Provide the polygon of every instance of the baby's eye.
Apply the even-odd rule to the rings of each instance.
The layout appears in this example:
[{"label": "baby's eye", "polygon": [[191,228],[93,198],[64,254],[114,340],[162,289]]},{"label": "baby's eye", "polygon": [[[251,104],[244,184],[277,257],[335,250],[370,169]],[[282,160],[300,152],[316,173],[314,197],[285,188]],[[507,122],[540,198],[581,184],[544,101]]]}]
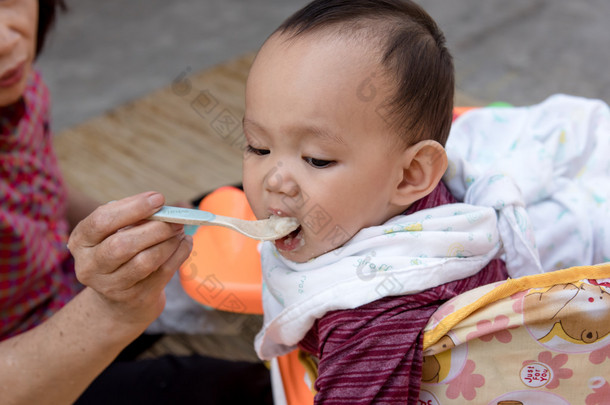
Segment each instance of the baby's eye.
[{"label": "baby's eye", "polygon": [[331,165],[336,162],[329,160],[325,160],[308,157],[304,157],[303,159],[314,168],[325,168]]},{"label": "baby's eye", "polygon": [[247,146],[247,151],[248,153],[252,153],[256,155],[261,156],[269,154],[271,152],[267,149],[265,149],[255,148],[250,145]]}]

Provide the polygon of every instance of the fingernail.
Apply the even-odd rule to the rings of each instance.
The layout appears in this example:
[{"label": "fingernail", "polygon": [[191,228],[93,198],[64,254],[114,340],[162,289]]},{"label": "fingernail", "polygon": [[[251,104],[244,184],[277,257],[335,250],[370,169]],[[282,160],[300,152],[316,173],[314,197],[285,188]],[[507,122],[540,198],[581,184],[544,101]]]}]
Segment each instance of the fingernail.
[{"label": "fingernail", "polygon": [[156,193],[151,195],[148,198],[149,203],[153,208],[157,208],[163,205],[163,196],[160,194]]}]

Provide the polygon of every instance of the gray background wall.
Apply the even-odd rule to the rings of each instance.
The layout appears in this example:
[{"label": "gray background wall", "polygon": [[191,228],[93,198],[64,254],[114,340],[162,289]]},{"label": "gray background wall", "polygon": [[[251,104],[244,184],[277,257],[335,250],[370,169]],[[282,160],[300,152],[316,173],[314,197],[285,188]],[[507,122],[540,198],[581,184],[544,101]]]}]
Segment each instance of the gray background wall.
[{"label": "gray background wall", "polygon": [[[288,16],[308,2],[298,0],[68,0],[70,11],[61,16],[45,51],[38,62],[53,95],[53,127],[57,131],[76,124],[168,84],[187,67],[197,71],[258,48],[270,32]],[[445,33],[455,58],[458,87],[463,93],[483,102],[502,100],[518,105],[538,103],[551,94],[562,92],[610,101],[610,47],[609,42],[610,0],[421,0],[420,2],[437,21]]]}]

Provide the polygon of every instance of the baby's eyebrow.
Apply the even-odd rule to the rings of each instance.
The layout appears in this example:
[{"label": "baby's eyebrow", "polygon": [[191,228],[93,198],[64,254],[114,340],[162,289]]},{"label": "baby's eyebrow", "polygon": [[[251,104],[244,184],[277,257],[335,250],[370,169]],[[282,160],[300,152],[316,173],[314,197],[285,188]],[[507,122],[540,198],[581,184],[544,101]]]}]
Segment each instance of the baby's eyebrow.
[{"label": "baby's eyebrow", "polygon": [[250,119],[249,119],[244,116],[242,119],[242,126],[244,127],[249,126],[253,126],[260,130],[265,130],[260,125]]},{"label": "baby's eyebrow", "polygon": [[306,134],[310,134],[315,136],[323,141],[340,144],[345,144],[345,140],[339,135],[331,131],[315,126],[306,126],[298,129],[298,133],[299,132]]},{"label": "baby's eyebrow", "polygon": [[[325,142],[340,144],[345,145],[345,140],[339,135],[334,132],[319,126],[306,124],[308,125],[295,125],[288,128],[287,132],[299,136],[313,136]],[[264,133],[267,131],[263,126],[248,118],[244,117],[242,121],[244,128],[251,126]]]}]

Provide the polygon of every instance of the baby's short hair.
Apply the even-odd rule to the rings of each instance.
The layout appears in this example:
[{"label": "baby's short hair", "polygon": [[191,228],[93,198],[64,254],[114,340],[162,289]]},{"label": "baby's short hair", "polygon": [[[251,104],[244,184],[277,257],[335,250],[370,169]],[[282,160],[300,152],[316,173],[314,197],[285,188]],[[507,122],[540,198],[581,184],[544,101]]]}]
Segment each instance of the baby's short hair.
[{"label": "baby's short hair", "polygon": [[452,57],[446,46],[444,35],[435,22],[420,6],[409,0],[315,0],[288,18],[275,32],[289,35],[293,38],[306,34],[331,30],[342,35],[356,36],[364,34],[366,39],[377,40],[379,47],[381,64],[389,78],[396,84],[394,94],[377,109],[384,112],[384,119],[409,145],[425,139],[433,139],[444,145],[447,139],[452,122],[454,87],[454,70]]}]

